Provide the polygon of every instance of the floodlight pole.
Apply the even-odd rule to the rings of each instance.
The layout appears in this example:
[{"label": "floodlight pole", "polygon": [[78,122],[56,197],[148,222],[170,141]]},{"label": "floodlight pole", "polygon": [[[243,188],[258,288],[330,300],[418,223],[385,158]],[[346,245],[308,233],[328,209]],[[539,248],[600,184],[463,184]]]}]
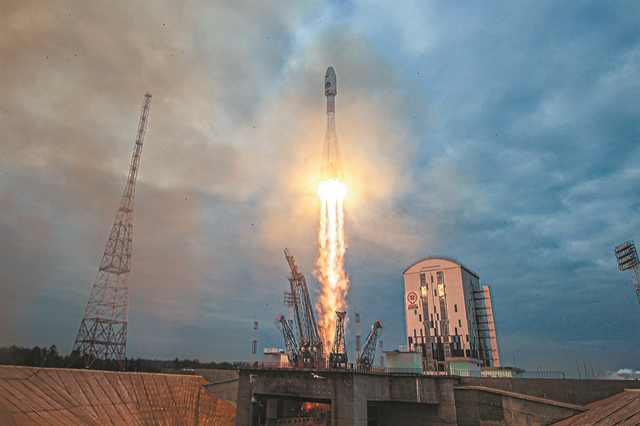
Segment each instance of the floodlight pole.
[{"label": "floodlight pole", "polygon": [[521,350],[522,348],[523,347],[519,348],[512,352],[513,361],[514,365],[514,368],[517,368],[515,356],[515,353]]},{"label": "floodlight pole", "polygon": [[579,367],[578,360],[574,355],[568,354],[564,354],[566,355],[574,358],[576,365],[579,377],[580,380],[581,378],[580,370]]},{"label": "floodlight pole", "polygon": [[617,246],[616,245],[614,252],[617,260],[618,266],[621,272],[630,269],[639,306],[640,304],[640,261],[633,241],[627,241]]}]

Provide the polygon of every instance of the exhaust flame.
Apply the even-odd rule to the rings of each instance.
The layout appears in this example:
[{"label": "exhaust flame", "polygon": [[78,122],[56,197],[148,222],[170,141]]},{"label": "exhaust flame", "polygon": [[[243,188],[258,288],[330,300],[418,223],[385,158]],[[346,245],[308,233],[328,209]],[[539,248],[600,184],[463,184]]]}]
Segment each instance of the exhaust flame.
[{"label": "exhaust flame", "polygon": [[318,233],[319,250],[314,273],[321,285],[321,293],[315,306],[319,314],[318,323],[324,344],[325,354],[330,352],[336,325],[335,316],[335,311],[346,310],[345,298],[349,287],[349,281],[344,268],[344,257],[347,245],[344,229],[344,216],[343,203],[347,190],[345,184],[336,179],[329,179],[319,183],[318,192],[321,202],[319,235]]}]

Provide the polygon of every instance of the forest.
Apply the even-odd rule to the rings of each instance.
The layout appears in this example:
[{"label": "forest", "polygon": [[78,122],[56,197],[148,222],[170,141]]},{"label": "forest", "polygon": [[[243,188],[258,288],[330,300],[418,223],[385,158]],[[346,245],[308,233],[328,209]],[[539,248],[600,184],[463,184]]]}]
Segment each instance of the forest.
[{"label": "forest", "polygon": [[[84,368],[84,358],[76,352],[66,355],[61,355],[55,345],[48,347],[39,347],[27,348],[14,346],[0,348],[0,365],[8,365],[38,367],[65,368]],[[233,368],[228,362],[221,363],[212,362],[206,363],[201,362],[197,359],[190,360],[186,359],[181,360],[176,357],[174,360],[155,360],[136,358],[127,358],[124,371],[137,372],[150,372],[159,373],[166,369],[180,370],[185,369],[220,369]],[[98,359],[92,365],[92,369],[100,370],[121,371],[118,361]]]}]

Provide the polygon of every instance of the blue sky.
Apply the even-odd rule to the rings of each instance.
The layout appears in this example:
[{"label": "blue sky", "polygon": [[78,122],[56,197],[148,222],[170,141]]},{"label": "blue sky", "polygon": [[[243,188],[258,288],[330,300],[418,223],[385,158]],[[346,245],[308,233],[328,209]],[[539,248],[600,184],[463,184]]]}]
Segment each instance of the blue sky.
[{"label": "blue sky", "polygon": [[253,316],[259,321],[259,348],[284,346],[273,321],[281,311],[288,270],[282,249],[289,247],[306,276],[314,299],[318,287],[312,273],[317,246],[318,202],[315,192],[325,126],[323,82],[325,68],[333,65],[338,77],[337,126],[349,194],[346,201],[347,267],[351,280],[347,345],[353,360],[355,307],[361,313],[364,331],[378,318],[385,324],[385,350],[404,344],[403,270],[415,261],[435,255],[453,258],[479,274],[482,283],[491,285],[503,364],[535,370],[564,370],[570,377],[578,376],[572,354],[599,373],[626,368],[640,370],[640,312],[629,273],[618,272],[612,247],[628,239],[640,243],[640,11],[637,2],[1,2],[0,137],[0,345],[57,345],[63,353],[71,350],[125,184],[144,92],[154,94],[136,189],[132,272],[130,278],[128,357],[197,358],[203,361],[250,360]]}]

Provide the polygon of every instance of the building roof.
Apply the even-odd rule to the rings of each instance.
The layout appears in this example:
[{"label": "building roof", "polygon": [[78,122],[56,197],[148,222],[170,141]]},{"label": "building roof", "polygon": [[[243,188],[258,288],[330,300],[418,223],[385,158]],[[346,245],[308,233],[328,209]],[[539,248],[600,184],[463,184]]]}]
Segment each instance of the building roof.
[{"label": "building roof", "polygon": [[553,424],[555,426],[567,426],[578,425],[582,426],[599,425],[635,426],[640,425],[640,389],[626,389],[625,391],[610,397],[592,403],[585,406],[588,411],[568,418]]},{"label": "building roof", "polygon": [[452,259],[444,257],[432,256],[425,258],[413,263],[404,270],[403,274],[407,273],[410,269],[419,263],[429,260],[442,260],[448,262],[449,262],[464,269],[473,275],[477,278],[479,278],[479,276],[473,271],[466,267],[460,263]]},{"label": "building roof", "polygon": [[235,408],[205,389],[206,380],[199,376],[138,373],[67,369],[0,366],[0,424],[7,426],[29,424],[80,424],[91,425],[114,424],[138,425],[157,424],[183,424],[187,425],[216,424],[231,426],[235,424]]}]

